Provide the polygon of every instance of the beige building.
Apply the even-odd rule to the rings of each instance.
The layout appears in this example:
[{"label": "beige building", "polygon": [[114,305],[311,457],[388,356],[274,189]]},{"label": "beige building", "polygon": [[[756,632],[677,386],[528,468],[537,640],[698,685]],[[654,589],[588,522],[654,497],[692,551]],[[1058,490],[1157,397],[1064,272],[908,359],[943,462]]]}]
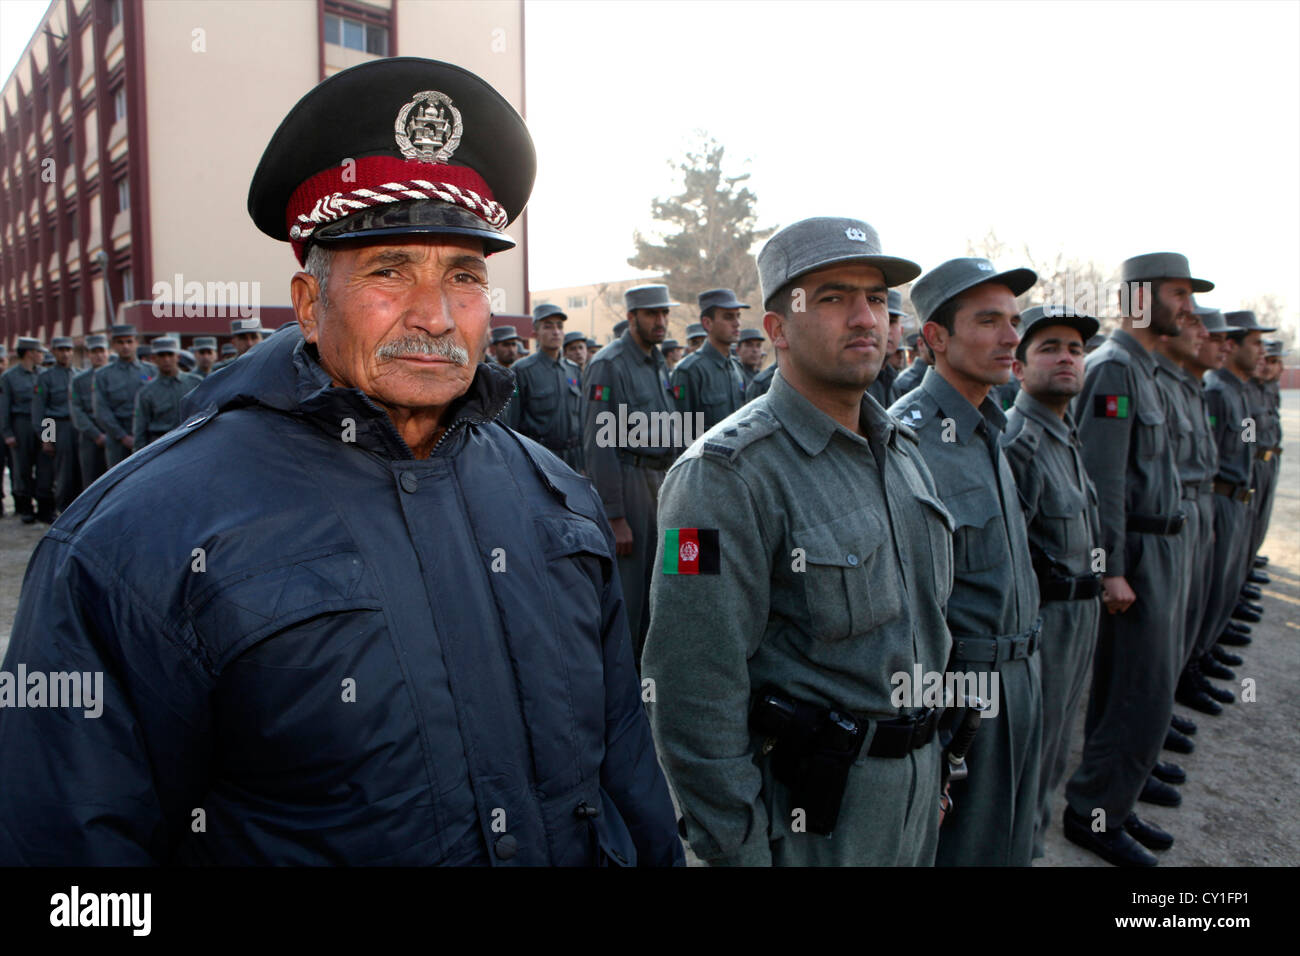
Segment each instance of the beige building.
[{"label": "beige building", "polygon": [[[227,334],[230,318],[258,315],[271,328],[291,319],[287,282],[298,266],[290,248],[259,233],[245,211],[248,186],[263,149],[291,106],[313,85],[342,68],[384,56],[411,55],[452,61],[485,78],[524,114],[523,1],[407,0],[264,0],[216,3],[203,0],[54,0],[0,94],[0,342],[12,347],[18,335],[80,337],[106,328],[112,313],[148,333]],[[508,230],[520,245],[489,259],[497,315],[527,313],[526,213]]]},{"label": "beige building", "polygon": [[[565,325],[566,331],[581,331],[603,345],[611,341],[613,326],[627,317],[622,294],[629,288],[640,285],[663,282],[662,277],[651,276],[573,287],[531,291],[532,307],[544,304],[554,304],[565,310],[568,320]],[[675,299],[683,304],[670,310],[668,336],[684,343],[687,325],[700,321],[696,301],[685,301],[674,293]]]}]

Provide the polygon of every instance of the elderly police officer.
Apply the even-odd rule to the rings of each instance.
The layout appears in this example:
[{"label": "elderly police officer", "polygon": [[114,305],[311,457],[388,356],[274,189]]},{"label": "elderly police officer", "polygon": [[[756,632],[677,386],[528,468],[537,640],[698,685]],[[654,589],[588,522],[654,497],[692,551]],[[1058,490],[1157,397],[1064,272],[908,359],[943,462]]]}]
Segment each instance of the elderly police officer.
[{"label": "elderly police officer", "polygon": [[538,350],[511,365],[515,378],[515,394],[507,408],[504,420],[511,427],[546,447],[577,471],[582,471],[581,390],[581,369],[562,355],[563,324],[568,318],[558,306],[543,303],[533,310],[533,326],[538,345]]},{"label": "elderly police officer", "polygon": [[[960,674],[998,674],[997,716],[983,720],[970,752],[970,776],[952,789],[958,808],[940,835],[938,865],[1028,865],[1031,859],[1038,802],[1042,721],[1039,663],[1039,596],[1014,479],[998,441],[1006,418],[990,397],[990,390],[1011,375],[1020,317],[1016,299],[1036,282],[1036,273],[1022,268],[999,273],[987,259],[961,258],[947,261],[918,279],[910,293],[935,362],[918,387],[894,404],[889,411],[916,430],[940,498],[952,513],[954,524],[954,583],[946,614],[954,645],[948,667]],[[984,677],[992,695],[992,676]]]},{"label": "elderly police officer", "polygon": [[766,331],[782,363],[769,392],[715,426],[672,467],[663,489],[660,514],[663,536],[656,568],[644,672],[656,682],[651,713],[661,756],[683,813],[686,836],[697,855],[714,865],[930,865],[934,857],[940,819],[940,757],[935,712],[894,698],[897,676],[942,669],[951,645],[942,612],[951,582],[951,525],[911,432],[865,393],[886,355],[887,288],[917,276],[917,264],[882,254],[875,230],[862,220],[828,217],[800,221],[775,234],[758,254]]},{"label": "elderly police officer", "polygon": [[93,386],[94,372],[108,363],[107,336],[102,334],[94,334],[86,337],[85,346],[90,363],[89,367],[75,375],[72,380],[71,416],[76,432],[81,488],[89,487],[106,469],[105,447],[107,438],[95,420],[93,403],[94,397]]},{"label": "elderly police officer", "polygon": [[50,343],[56,362],[38,375],[31,413],[33,431],[41,445],[36,464],[37,520],[52,524],[56,514],[64,510],[79,493],[77,469],[77,450],[70,409],[73,340],[69,337],[55,337]]},{"label": "elderly police officer", "polygon": [[1096,319],[1063,306],[1037,307],[1024,312],[1013,370],[1022,387],[1006,417],[1008,425],[1001,441],[1013,474],[1027,526],[1031,558],[1038,579],[1043,623],[1039,654],[1042,686],[1042,752],[1034,858],[1044,856],[1044,835],[1050,826],[1052,795],[1064,776],[1074,715],[1090,676],[1098,626],[1100,579],[1092,570],[1093,551],[1099,537],[1095,489],[1083,466],[1079,438],[1068,405],[1083,387],[1084,343],[1100,326]]},{"label": "elderly police officer", "polygon": [[1172,806],[1182,799],[1171,786],[1149,779],[1170,726],[1176,674],[1184,646],[1181,589],[1187,587],[1183,531],[1186,518],[1169,417],[1156,380],[1153,350],[1159,336],[1179,336],[1193,308],[1192,293],[1212,290],[1214,284],[1192,276],[1186,257],[1175,253],[1151,253],[1130,258],[1121,265],[1121,325],[1086,362],[1085,388],[1076,401],[1085,463],[1097,489],[1104,564],[1103,605],[1081,765],[1067,783],[1064,828],[1069,839],[1116,865],[1151,866],[1158,862],[1139,842],[1156,849],[1166,841],[1124,829],[1141,794]]},{"label": "elderly police officer", "polygon": [[670,381],[677,409],[685,415],[703,414],[703,428],[708,429],[744,404],[745,377],[739,362],[729,354],[731,345],[739,340],[740,310],[750,307],[736,300],[734,292],[729,289],[714,289],[700,294],[698,298],[702,322],[708,336],[704,344],[683,358],[673,370]]},{"label": "elderly police officer", "polygon": [[178,370],[179,344],[175,338],[162,337],[153,341],[153,352],[160,374],[137,393],[133,421],[134,449],[139,450],[179,425],[182,416],[181,403],[184,396],[203,381],[202,376]]},{"label": "elderly police officer", "polygon": [[[259,229],[292,245],[303,264],[289,290],[298,321],[195,390],[201,411],[108,475],[67,511],[34,553],[4,666],[103,672],[103,719],[82,721],[56,709],[0,709],[0,863],[663,864],[683,858],[640,696],[607,527],[589,484],[544,449],[495,421],[513,388],[507,372],[479,364],[491,309],[485,255],[513,245],[503,230],[525,204],[534,174],[534,152],[522,120],[488,84],[458,67],[416,58],[389,58],[336,73],[307,95],[281,124],[253,177],[248,206]],[[214,463],[238,480],[212,483]],[[176,488],[205,488],[178,500]],[[133,531],[149,527],[148,549]]]},{"label": "elderly police officer", "polygon": [[628,326],[621,336],[598,352],[584,371],[583,451],[586,468],[601,499],[615,536],[619,569],[636,658],[640,656],[649,622],[648,595],[657,535],[656,512],[660,484],[684,437],[677,429],[623,429],[612,426],[640,414],[650,421],[668,421],[673,411],[667,368],[658,346],[666,334],[668,314],[673,302],[666,286],[653,284],[629,288],[624,294]]},{"label": "elderly police officer", "polygon": [[36,458],[39,446],[38,433],[33,429],[31,413],[43,350],[39,340],[21,336],[17,341],[15,351],[19,360],[0,376],[0,434],[10,453],[11,492],[16,512],[25,524],[35,523],[36,517],[33,508],[36,474]]},{"label": "elderly police officer", "polygon": [[129,456],[134,446],[134,413],[135,397],[141,388],[157,375],[157,367],[150,363],[142,363],[137,356],[136,331],[132,324],[119,324],[111,327],[111,343],[119,359],[95,370],[93,381],[93,405],[95,422],[106,435],[105,453],[107,466],[111,468]]}]

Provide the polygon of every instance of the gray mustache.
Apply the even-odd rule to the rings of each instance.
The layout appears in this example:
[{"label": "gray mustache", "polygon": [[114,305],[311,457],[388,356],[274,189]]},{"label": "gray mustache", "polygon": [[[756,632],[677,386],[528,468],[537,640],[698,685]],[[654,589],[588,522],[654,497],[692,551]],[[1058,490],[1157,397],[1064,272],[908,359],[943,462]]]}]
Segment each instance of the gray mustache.
[{"label": "gray mustache", "polygon": [[432,356],[445,359],[463,367],[469,365],[469,354],[467,349],[454,343],[449,337],[431,338],[418,335],[409,335],[385,343],[377,349],[376,356],[382,359],[391,359],[414,355]]}]

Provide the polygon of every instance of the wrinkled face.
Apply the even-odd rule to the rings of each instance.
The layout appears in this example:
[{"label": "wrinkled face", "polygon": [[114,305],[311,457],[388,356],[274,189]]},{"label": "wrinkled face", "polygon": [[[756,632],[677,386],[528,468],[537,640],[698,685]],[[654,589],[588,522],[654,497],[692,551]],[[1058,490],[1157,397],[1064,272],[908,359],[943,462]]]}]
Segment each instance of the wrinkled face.
[{"label": "wrinkled face", "polygon": [[664,340],[666,336],[669,312],[669,308],[657,308],[655,309],[638,309],[629,311],[627,315],[630,328],[644,346],[656,345]]},{"label": "wrinkled face", "polygon": [[834,389],[866,389],[877,377],[885,356],[885,342],[888,326],[887,289],[880,269],[851,262],[814,271],[799,278],[797,287],[802,289],[803,311],[790,310],[787,316],[772,311],[763,317],[768,337],[778,350],[785,350],[782,368],[789,367],[795,379]]},{"label": "wrinkled face", "polygon": [[243,355],[250,349],[261,341],[261,334],[253,332],[246,332],[244,333],[238,333],[232,336],[232,343],[235,347],[238,355]]},{"label": "wrinkled face", "polygon": [[710,317],[702,317],[701,321],[710,337],[715,343],[729,345],[739,341],[741,309],[730,309],[714,308]]},{"label": "wrinkled face", "polygon": [[560,349],[563,338],[563,320],[557,317],[551,317],[534,324],[535,331],[539,348],[550,351]]},{"label": "wrinkled face", "polygon": [[737,356],[740,362],[751,369],[757,369],[763,359],[763,341],[758,339],[749,339],[739,344],[737,348]]},{"label": "wrinkled face", "polygon": [[118,356],[121,361],[130,362],[134,360],[136,356],[137,344],[134,336],[123,336],[112,339],[112,345]]},{"label": "wrinkled face", "polygon": [[581,367],[585,366],[587,355],[586,343],[583,341],[574,341],[564,348],[564,356]]},{"label": "wrinkled face", "polygon": [[206,348],[200,349],[195,352],[197,368],[204,370],[210,369],[214,363],[216,355],[215,350]]},{"label": "wrinkled face", "polygon": [[1028,394],[1050,404],[1073,397],[1082,390],[1086,355],[1082,335],[1072,327],[1059,325],[1036,329],[1032,339],[1026,347],[1024,361],[1016,360],[1013,369]]},{"label": "wrinkled face", "polygon": [[161,374],[167,376],[171,376],[177,373],[179,366],[179,357],[177,353],[167,352],[155,353],[151,356],[152,362],[157,366]]},{"label": "wrinkled face", "polygon": [[106,349],[102,347],[97,347],[90,350],[89,355],[91,366],[96,369],[103,366],[108,362],[108,354]]},{"label": "wrinkled face", "polygon": [[945,342],[947,364],[960,375],[970,380],[991,386],[1005,384],[1010,378],[1015,349],[1019,341],[1020,314],[1014,295],[1008,287],[994,283],[985,283],[960,294],[954,321],[954,331],[950,334],[937,323],[926,323],[927,340],[938,345]]},{"label": "wrinkled face", "polygon": [[57,366],[66,368],[70,365],[72,354],[72,347],[58,347],[53,350]]},{"label": "wrinkled face", "polygon": [[412,409],[443,407],[467,391],[482,355],[490,318],[488,275],[481,241],[469,236],[408,236],[338,247],[332,258],[328,286],[328,306],[322,310],[319,296],[314,296],[315,280],[304,272],[295,276],[295,309],[306,340],[317,347],[322,365],[338,385],[357,388],[383,405]]}]

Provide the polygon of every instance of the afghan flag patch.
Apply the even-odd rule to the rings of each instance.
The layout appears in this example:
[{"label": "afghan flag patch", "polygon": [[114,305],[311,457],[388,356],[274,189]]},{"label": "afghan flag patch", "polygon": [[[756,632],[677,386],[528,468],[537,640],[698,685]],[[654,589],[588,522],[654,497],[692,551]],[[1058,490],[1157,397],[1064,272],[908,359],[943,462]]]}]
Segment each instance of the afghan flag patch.
[{"label": "afghan flag patch", "polygon": [[664,574],[677,575],[718,575],[720,570],[719,533],[718,529],[670,528],[665,530],[662,570]]},{"label": "afghan flag patch", "polygon": [[1125,419],[1129,417],[1129,397],[1125,395],[1097,395],[1094,400],[1094,413],[1096,417],[1104,417]]},{"label": "afghan flag patch", "polygon": [[683,386],[679,385],[675,386],[672,386],[671,390],[674,398],[679,399],[682,397],[683,391]]},{"label": "afghan flag patch", "polygon": [[608,401],[611,396],[610,386],[606,385],[593,385],[590,390],[589,399],[593,401]]}]

